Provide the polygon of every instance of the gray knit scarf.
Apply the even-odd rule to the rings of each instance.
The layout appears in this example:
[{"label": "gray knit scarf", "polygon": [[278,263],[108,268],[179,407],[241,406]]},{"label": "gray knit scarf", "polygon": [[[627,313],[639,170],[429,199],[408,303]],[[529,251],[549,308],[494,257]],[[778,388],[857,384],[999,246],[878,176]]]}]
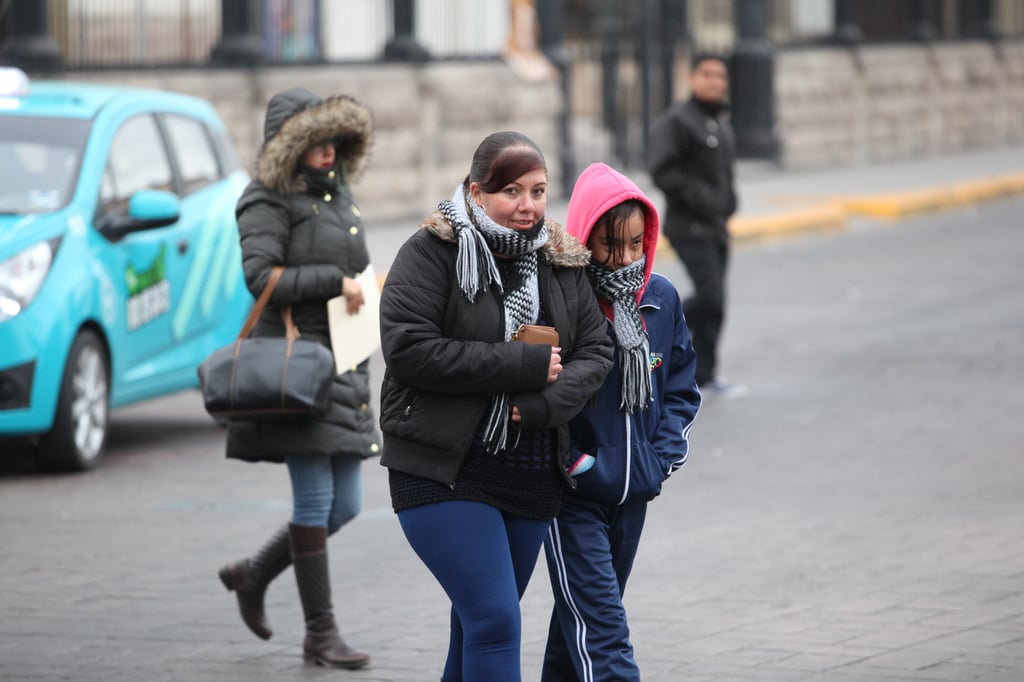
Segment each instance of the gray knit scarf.
[{"label": "gray knit scarf", "polygon": [[613,270],[593,262],[586,267],[592,278],[597,295],[611,303],[613,311],[613,323],[619,355],[622,384],[620,408],[630,412],[647,407],[653,401],[649,354],[649,337],[644,327],[635,296],[644,284],[645,264],[647,258],[643,257],[622,269]]},{"label": "gray knit scarf", "polygon": [[[472,303],[480,291],[487,291],[491,284],[498,289],[504,309],[505,326],[504,339],[508,342],[521,324],[531,324],[537,321],[540,311],[538,279],[538,250],[547,242],[548,234],[543,218],[532,230],[519,231],[501,226],[494,222],[481,207],[476,205],[459,184],[452,199],[439,203],[439,210],[453,228],[457,237],[458,247],[456,266],[458,283],[463,294]],[[487,453],[494,454],[507,449],[510,411],[508,393],[500,393],[492,398],[484,434],[484,444]],[[503,285],[494,255],[506,256],[513,259],[514,281],[517,285],[514,289],[508,289]]]}]

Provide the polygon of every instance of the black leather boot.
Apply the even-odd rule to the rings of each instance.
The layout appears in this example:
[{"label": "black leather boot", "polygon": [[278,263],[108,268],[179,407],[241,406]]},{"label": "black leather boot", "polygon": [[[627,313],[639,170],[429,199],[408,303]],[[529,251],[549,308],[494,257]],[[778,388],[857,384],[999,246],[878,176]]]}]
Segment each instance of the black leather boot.
[{"label": "black leather boot", "polygon": [[292,558],[306,625],[306,634],[303,646],[305,659],[322,666],[352,669],[364,668],[370,661],[370,655],[353,650],[340,636],[333,614],[326,542],[327,534],[324,528],[290,525]]},{"label": "black leather boot", "polygon": [[219,574],[220,580],[229,591],[235,591],[242,620],[254,634],[265,640],[270,639],[273,633],[266,618],[264,606],[265,593],[270,582],[288,567],[291,563],[289,527],[285,525],[278,529],[252,557],[233,562],[220,569]]}]

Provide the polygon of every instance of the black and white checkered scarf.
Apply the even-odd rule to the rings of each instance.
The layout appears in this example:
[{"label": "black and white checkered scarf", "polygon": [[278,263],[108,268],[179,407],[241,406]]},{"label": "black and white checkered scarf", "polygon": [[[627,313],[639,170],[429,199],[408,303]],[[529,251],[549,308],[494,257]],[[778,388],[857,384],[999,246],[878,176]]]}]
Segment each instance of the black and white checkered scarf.
[{"label": "black and white checkered scarf", "polygon": [[613,323],[619,355],[622,384],[620,408],[630,412],[647,407],[652,401],[652,389],[649,354],[649,337],[643,325],[636,299],[636,294],[644,284],[646,256],[623,268],[614,270],[593,262],[586,267],[592,277],[597,295],[611,303],[613,311]]},{"label": "black and white checkered scarf", "polygon": [[[538,279],[538,251],[547,242],[548,234],[543,218],[530,230],[519,231],[499,225],[492,220],[481,207],[475,204],[463,186],[459,184],[452,199],[439,203],[439,210],[455,231],[458,247],[456,267],[459,287],[468,300],[475,301],[477,294],[493,285],[498,289],[503,304],[505,321],[504,338],[508,342],[521,324],[531,324],[537,321],[540,311]],[[510,410],[507,393],[493,396],[483,441],[488,452],[494,454],[507,449]],[[494,255],[505,256],[513,259],[512,267],[516,276],[510,279],[515,288],[506,288],[502,281]]]}]

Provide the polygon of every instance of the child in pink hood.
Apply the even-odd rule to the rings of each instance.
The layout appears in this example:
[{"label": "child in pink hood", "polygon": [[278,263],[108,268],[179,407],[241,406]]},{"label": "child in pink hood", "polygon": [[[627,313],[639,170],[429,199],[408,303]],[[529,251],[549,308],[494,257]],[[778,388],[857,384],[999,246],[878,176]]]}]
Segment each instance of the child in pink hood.
[{"label": "child in pink hood", "polygon": [[687,460],[689,431],[701,403],[695,379],[696,359],[677,291],[669,279],[651,272],[659,233],[658,211],[635,183],[605,164],[589,165],[576,182],[569,204],[566,229],[589,248],[593,256],[587,270],[616,348],[615,365],[596,395],[569,424],[576,490],[567,493],[545,541],[545,552],[554,595],[554,605],[541,681],[640,681],[622,598],[638,547],[648,502],[659,494],[663,482]]}]

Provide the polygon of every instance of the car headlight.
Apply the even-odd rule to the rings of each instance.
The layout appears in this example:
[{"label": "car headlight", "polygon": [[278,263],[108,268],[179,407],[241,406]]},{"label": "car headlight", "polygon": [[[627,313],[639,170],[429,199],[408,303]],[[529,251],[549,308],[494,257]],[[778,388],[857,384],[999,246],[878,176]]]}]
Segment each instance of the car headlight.
[{"label": "car headlight", "polygon": [[57,238],[32,245],[14,256],[0,263],[0,323],[12,318],[23,310],[36,296],[51,266],[60,239]]}]

